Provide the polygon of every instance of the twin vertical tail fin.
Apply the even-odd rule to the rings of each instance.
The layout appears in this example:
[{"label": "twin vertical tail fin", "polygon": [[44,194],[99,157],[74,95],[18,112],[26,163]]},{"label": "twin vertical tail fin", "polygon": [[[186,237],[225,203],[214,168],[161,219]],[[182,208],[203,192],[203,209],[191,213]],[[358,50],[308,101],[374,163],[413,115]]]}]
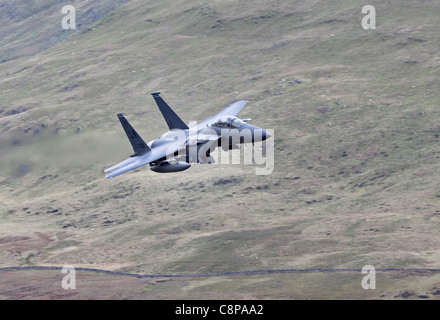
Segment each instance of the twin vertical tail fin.
[{"label": "twin vertical tail fin", "polygon": [[[131,125],[125,118],[122,113],[117,115],[126,134],[133,148],[134,152],[131,157],[139,156],[151,151],[151,150]],[[160,92],[156,92],[152,94],[170,130],[175,129],[180,129],[184,130],[189,128],[188,127],[160,96]]]},{"label": "twin vertical tail fin", "polygon": [[184,130],[189,128],[169,106],[160,96],[160,92],[153,92],[155,93],[151,93],[157,104],[159,109],[161,112],[169,128],[169,130],[176,129],[180,129]]},{"label": "twin vertical tail fin", "polygon": [[135,153],[130,156],[133,157],[142,155],[151,150],[144,141],[138,134],[134,128],[131,125],[125,118],[123,114],[119,114],[117,115],[126,134],[132,146]]}]

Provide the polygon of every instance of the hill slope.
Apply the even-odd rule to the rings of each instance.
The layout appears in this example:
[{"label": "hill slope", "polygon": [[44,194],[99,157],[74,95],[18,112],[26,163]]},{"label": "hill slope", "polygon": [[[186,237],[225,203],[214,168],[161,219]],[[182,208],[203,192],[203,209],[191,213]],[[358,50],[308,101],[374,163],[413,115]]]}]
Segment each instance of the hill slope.
[{"label": "hill slope", "polygon": [[[377,29],[365,31],[361,26],[362,8],[356,0],[337,4],[318,1],[226,1],[218,2],[190,1],[80,1],[76,5],[78,29],[61,30],[62,2],[49,0],[36,3],[0,1],[1,60],[0,67],[0,266],[63,265],[156,274],[213,272],[297,268],[360,268],[369,264],[379,268],[439,268],[439,162],[440,112],[438,99],[440,62],[436,56],[440,43],[437,35],[438,7],[436,1],[376,3]],[[224,165],[194,166],[188,171],[171,175],[158,175],[145,168],[106,181],[102,169],[124,159],[132,152],[115,114],[123,112],[146,141],[156,138],[167,128],[149,92],[161,91],[164,98],[185,121],[202,120],[241,98],[250,101],[239,116],[252,119],[256,125],[274,130],[275,168],[270,176],[258,176],[251,165]],[[434,297],[438,275],[417,276],[404,274],[383,276],[383,286],[374,292],[360,288],[361,275],[274,275],[170,281],[127,291],[122,297],[150,298],[177,297],[298,298],[395,297],[404,292]]]}]

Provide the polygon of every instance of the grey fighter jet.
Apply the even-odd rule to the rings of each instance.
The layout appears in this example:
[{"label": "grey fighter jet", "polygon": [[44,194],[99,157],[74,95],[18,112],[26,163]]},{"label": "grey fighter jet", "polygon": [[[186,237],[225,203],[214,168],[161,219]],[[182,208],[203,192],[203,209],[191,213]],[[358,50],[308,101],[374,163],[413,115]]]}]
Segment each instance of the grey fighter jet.
[{"label": "grey fighter jet", "polygon": [[217,147],[221,147],[225,151],[233,149],[239,149],[241,143],[252,143],[268,139],[271,135],[261,128],[248,124],[251,119],[240,119],[235,116],[240,112],[247,102],[245,100],[236,102],[230,105],[222,111],[200,123],[186,124],[179,117],[160,96],[160,92],[151,93],[170,130],[159,138],[146,143],[125,118],[123,114],[117,115],[133,148],[134,152],[129,158],[105,170],[107,178],[112,178],[119,175],[149,163],[151,170],[158,173],[183,171],[189,168],[192,163],[211,163],[215,162],[210,153]]}]

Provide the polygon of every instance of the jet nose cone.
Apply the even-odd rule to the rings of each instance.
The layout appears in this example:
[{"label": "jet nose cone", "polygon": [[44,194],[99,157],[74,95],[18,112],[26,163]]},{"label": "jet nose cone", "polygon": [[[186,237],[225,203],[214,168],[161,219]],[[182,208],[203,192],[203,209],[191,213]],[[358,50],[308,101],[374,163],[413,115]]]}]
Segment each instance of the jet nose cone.
[{"label": "jet nose cone", "polygon": [[262,135],[262,139],[263,141],[270,138],[271,136],[271,134],[265,130],[263,130]]}]

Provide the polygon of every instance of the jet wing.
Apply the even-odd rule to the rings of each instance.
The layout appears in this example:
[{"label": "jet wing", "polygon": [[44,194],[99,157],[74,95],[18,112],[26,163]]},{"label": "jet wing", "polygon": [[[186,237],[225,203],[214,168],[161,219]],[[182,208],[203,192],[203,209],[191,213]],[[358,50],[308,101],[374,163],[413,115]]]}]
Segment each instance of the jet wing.
[{"label": "jet wing", "polygon": [[244,100],[233,103],[226,108],[217,114],[207,119],[199,124],[200,127],[204,127],[212,125],[217,119],[225,115],[227,115],[236,116],[242,109],[245,106],[248,101]]},{"label": "jet wing", "polygon": [[197,133],[196,135],[192,135],[188,137],[188,141],[187,145],[190,147],[193,146],[200,145],[209,141],[217,141],[221,136],[217,135],[215,131],[211,130],[208,134],[203,132],[203,129],[202,131]]},{"label": "jet wing", "polygon": [[171,141],[168,143],[166,143],[154,148],[150,151],[145,154],[138,156],[132,157],[121,162],[103,171],[106,172],[111,172],[106,175],[106,179],[112,178],[119,175],[131,170],[135,169],[139,167],[150,163],[165,157],[178,151],[184,148],[186,145],[178,141]]}]

